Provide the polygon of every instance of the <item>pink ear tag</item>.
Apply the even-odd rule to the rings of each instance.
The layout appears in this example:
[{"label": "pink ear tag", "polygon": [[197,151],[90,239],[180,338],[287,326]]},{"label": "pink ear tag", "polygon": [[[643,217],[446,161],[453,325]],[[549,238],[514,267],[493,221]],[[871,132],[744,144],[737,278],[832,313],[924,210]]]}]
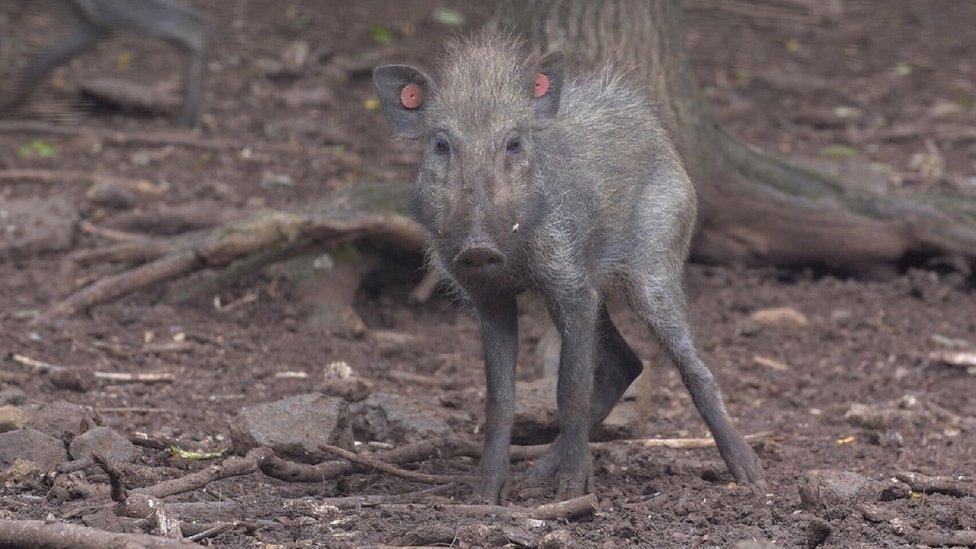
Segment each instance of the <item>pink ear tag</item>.
[{"label": "pink ear tag", "polygon": [[423,98],[423,91],[419,85],[412,83],[406,85],[401,92],[401,102],[404,107],[408,109],[416,109],[422,104]]},{"label": "pink ear tag", "polygon": [[549,79],[545,74],[539,73],[534,76],[534,86],[533,95],[535,98],[539,98],[543,96],[547,93],[550,84]]}]

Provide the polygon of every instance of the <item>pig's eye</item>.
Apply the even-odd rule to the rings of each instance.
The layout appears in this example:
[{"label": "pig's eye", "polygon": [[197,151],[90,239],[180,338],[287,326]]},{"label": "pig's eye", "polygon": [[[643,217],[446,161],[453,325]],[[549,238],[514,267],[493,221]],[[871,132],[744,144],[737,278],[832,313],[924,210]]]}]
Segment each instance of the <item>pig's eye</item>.
[{"label": "pig's eye", "polygon": [[506,151],[511,154],[517,153],[521,150],[522,146],[521,142],[520,137],[517,136],[510,138],[506,145]]},{"label": "pig's eye", "polygon": [[442,137],[436,137],[434,143],[434,149],[437,154],[442,155],[447,155],[450,151],[450,147],[447,140]]}]

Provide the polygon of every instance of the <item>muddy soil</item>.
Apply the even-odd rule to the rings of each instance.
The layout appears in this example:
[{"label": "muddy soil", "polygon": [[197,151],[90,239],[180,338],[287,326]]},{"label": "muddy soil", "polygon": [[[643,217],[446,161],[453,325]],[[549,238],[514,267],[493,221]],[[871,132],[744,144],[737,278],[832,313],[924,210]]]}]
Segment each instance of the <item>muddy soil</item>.
[{"label": "muddy soil", "polygon": [[[976,467],[976,374],[929,359],[949,337],[976,345],[976,285],[965,264],[948,257],[916,261],[876,282],[820,271],[751,270],[691,264],[686,279],[698,347],[725,390],[729,410],[743,433],[772,433],[759,447],[769,486],[759,493],[733,482],[714,449],[685,450],[612,447],[595,454],[598,512],[588,521],[531,525],[516,519],[459,516],[445,504],[472,499],[464,488],[418,510],[344,509],[302,514],[284,503],[297,497],[408,493],[425,487],[377,473],[314,484],[288,484],[256,474],[217,482],[181,500],[246,502],[246,519],[271,521],[253,531],[231,530],[208,541],[221,545],[343,546],[458,543],[479,524],[508,528],[509,540],[534,545],[551,530],[568,530],[575,546],[727,546],[754,539],[792,547],[818,543],[827,524],[826,546],[903,546],[915,543],[911,532],[976,530],[976,498],[917,493],[874,504],[881,515],[854,508],[819,509],[801,504],[797,480],[812,469],[851,471],[886,484],[902,470],[970,479]],[[0,368],[0,389],[20,388],[29,404],[60,400],[94,406],[102,423],[124,433],[164,435],[214,448],[227,447],[229,419],[244,406],[317,390],[324,384],[328,364],[341,361],[372,382],[373,390],[419,400],[433,412],[449,408],[458,435],[478,437],[483,396],[477,325],[460,305],[440,294],[424,305],[409,305],[406,296],[422,275],[420,257],[388,257],[356,295],[356,310],[370,331],[398,332],[416,338],[416,344],[386,348],[366,334],[354,337],[327,334],[310,322],[312,306],[298,299],[294,279],[281,269],[266,269],[208,295],[178,303],[174,296],[204,279],[197,277],[135,294],[54,326],[31,326],[30,316],[97,272],[63,273],[63,251],[0,258]],[[373,100],[366,68],[379,61],[428,59],[449,36],[482,23],[491,9],[454,2],[197,1],[218,22],[202,134],[258,142],[298,139],[354,159],[241,151],[218,153],[191,148],[113,145],[85,138],[0,134],[0,167],[86,170],[147,179],[166,189],[160,198],[140,198],[138,208],[147,211],[205,201],[248,212],[263,207],[296,208],[345,185],[378,180],[410,180],[416,148],[391,140]],[[976,142],[935,136],[937,124],[976,125],[976,4],[956,1],[847,1],[843,18],[816,23],[698,8],[688,10],[688,42],[698,75],[726,128],[762,148],[862,176],[871,185],[908,185],[935,192],[976,193]],[[179,56],[161,44],[120,35],[55,74],[21,116],[129,131],[172,130],[172,118],[117,112],[79,97],[74,88],[83,78],[110,76],[147,84],[179,82]],[[698,437],[707,434],[674,370],[659,361],[647,334],[627,314],[619,314],[624,334],[648,364],[637,398],[643,416],[631,429],[634,437]],[[82,392],[64,389],[8,358],[14,353],[74,369],[174,374],[172,384],[100,383]],[[51,38],[55,24],[29,1],[0,6],[1,54],[15,60]],[[0,205],[27,198],[68,200],[82,220],[98,224],[116,213],[87,199],[82,183],[0,183]],[[0,517],[11,518],[61,517],[77,503],[45,500],[45,487],[0,487]],[[524,313],[519,380],[536,380],[540,370],[535,350],[545,329],[537,315]],[[474,459],[432,459],[416,467],[430,473],[474,471]],[[308,63],[294,74],[281,70],[282,54],[300,40],[308,44]],[[773,307],[793,307],[807,322],[758,322],[753,313]],[[859,136],[896,124],[919,128],[906,138],[863,141]],[[444,388],[393,380],[391,370],[454,381]],[[509,503],[532,507],[551,494],[515,489]],[[145,452],[143,459],[191,470],[205,464]],[[77,232],[67,245],[80,250],[102,243],[98,236]],[[460,27],[435,17],[437,7],[449,7],[465,17]],[[314,90],[307,102],[288,95],[296,90]],[[437,540],[444,529],[465,535]],[[850,412],[867,405],[870,419]]]}]

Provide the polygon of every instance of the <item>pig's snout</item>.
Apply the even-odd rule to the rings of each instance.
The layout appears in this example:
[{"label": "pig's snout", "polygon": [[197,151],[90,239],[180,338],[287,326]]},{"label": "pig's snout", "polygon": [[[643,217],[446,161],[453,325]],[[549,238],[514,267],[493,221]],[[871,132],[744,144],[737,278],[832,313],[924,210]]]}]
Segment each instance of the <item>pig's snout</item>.
[{"label": "pig's snout", "polygon": [[493,246],[484,242],[474,243],[467,246],[458,253],[453,260],[456,268],[460,271],[474,274],[476,273],[485,272],[503,267],[505,263],[505,256],[497,249]]}]

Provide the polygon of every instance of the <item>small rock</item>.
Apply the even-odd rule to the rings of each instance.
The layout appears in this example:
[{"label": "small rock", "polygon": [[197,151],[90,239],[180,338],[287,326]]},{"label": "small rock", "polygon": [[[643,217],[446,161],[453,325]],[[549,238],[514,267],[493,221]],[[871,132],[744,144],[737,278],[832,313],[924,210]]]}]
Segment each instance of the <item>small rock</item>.
[{"label": "small rock", "polygon": [[25,428],[0,434],[0,468],[7,469],[18,459],[34,462],[43,471],[51,471],[61,463],[67,460],[67,454],[61,441],[35,429]]},{"label": "small rock", "polygon": [[89,202],[96,205],[119,210],[131,209],[137,205],[137,199],[135,195],[132,191],[116,185],[108,183],[101,183],[91,186],[86,193],[86,197]]},{"label": "small rock", "polygon": [[257,446],[267,446],[284,456],[300,461],[316,463],[330,456],[317,448],[322,445],[332,445],[344,448],[351,448],[353,439],[348,406],[344,400],[319,393],[312,393],[290,397],[277,401],[243,408],[239,414],[230,421],[231,437],[235,450],[242,452]]},{"label": "small rock", "polygon": [[87,498],[93,494],[94,488],[86,479],[84,472],[80,471],[76,471],[66,474],[57,474],[47,495],[48,500],[59,503],[69,501]]},{"label": "small rock", "polygon": [[94,374],[88,370],[65,369],[53,370],[48,375],[48,381],[56,388],[78,392],[86,392],[94,386],[95,382]]},{"label": "small rock", "polygon": [[353,417],[353,427],[357,440],[399,443],[409,443],[428,439],[453,435],[454,431],[443,417],[449,413],[442,408],[414,401],[402,395],[395,395],[387,393],[374,393],[364,400],[350,406]]},{"label": "small rock", "polygon": [[26,484],[38,479],[42,475],[43,471],[34,462],[19,458],[15,458],[9,468],[0,475],[0,480],[7,485],[17,485]]},{"label": "small rock", "polygon": [[790,307],[778,307],[757,310],[750,315],[751,319],[760,324],[770,326],[782,326],[805,327],[809,325],[809,321],[805,315],[794,308]]},{"label": "small rock", "polygon": [[841,509],[860,499],[876,499],[882,489],[878,482],[853,472],[830,470],[812,470],[802,474],[798,480],[798,491],[802,503],[809,508]]},{"label": "small rock", "polygon": [[5,199],[0,205],[0,257],[7,255],[31,255],[48,252],[68,250],[73,241],[79,216],[77,211],[64,196],[58,195],[48,199],[31,198],[17,199]]},{"label": "small rock", "polygon": [[349,402],[358,402],[367,398],[370,394],[372,390],[372,384],[369,380],[358,377],[351,377],[347,378],[326,378],[320,390],[325,394],[341,398]]},{"label": "small rock", "polygon": [[539,549],[568,549],[574,547],[573,538],[568,530],[557,530],[547,534],[540,539],[538,545]]},{"label": "small rock", "polygon": [[818,517],[810,517],[807,522],[805,531],[806,539],[806,547],[813,549],[824,543],[832,532],[832,528],[828,522]]},{"label": "small rock", "polygon": [[27,408],[29,415],[28,427],[33,428],[60,439],[69,440],[88,429],[95,424],[94,413],[91,408],[78,405],[63,401],[56,401],[39,405],[34,405]]},{"label": "small rock", "polygon": [[22,389],[16,388],[11,388],[0,391],[0,406],[5,405],[20,405],[26,402],[26,394]]},{"label": "small rock", "polygon": [[82,522],[88,527],[110,532],[123,532],[124,530],[120,521],[119,516],[115,513],[111,507],[106,507],[101,510],[83,517]]},{"label": "small rock", "polygon": [[27,413],[15,406],[0,406],[0,433],[22,428],[26,426],[28,419]]},{"label": "small rock", "polygon": [[127,439],[108,427],[95,427],[74,438],[69,447],[69,451],[73,459],[83,459],[89,457],[93,454],[98,454],[113,462],[128,462],[134,460],[139,454],[138,449]]}]

